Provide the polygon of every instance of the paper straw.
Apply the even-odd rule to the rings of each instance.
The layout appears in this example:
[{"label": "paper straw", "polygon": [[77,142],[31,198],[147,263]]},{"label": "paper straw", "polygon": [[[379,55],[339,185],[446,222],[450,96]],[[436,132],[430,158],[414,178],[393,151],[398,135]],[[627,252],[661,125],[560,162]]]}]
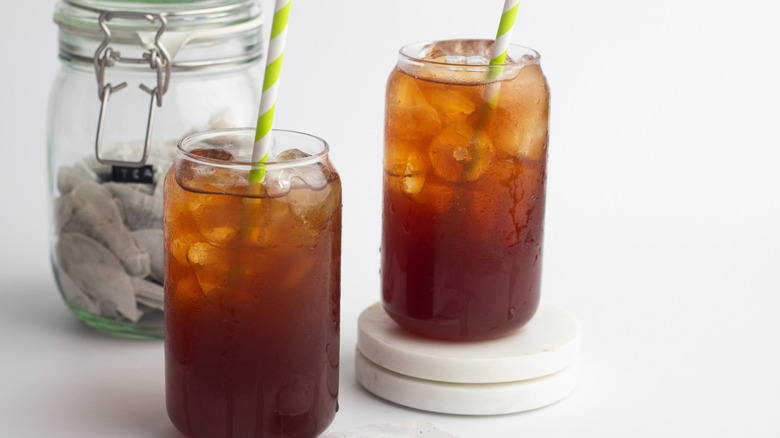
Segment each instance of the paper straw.
[{"label": "paper straw", "polygon": [[276,0],[275,9],[266,63],[261,100],[252,157],[253,168],[250,172],[249,183],[258,183],[262,181],[265,175],[265,168],[263,164],[267,161],[272,139],[270,134],[273,123],[274,114],[278,90],[278,86],[287,32],[291,0]]},{"label": "paper straw", "polygon": [[[504,6],[494,45],[491,54],[490,66],[487,78],[488,81],[495,79],[502,73],[514,26],[520,0],[506,0]],[[485,94],[485,100],[491,108],[495,108],[498,102],[500,82],[494,82],[487,87]]]}]

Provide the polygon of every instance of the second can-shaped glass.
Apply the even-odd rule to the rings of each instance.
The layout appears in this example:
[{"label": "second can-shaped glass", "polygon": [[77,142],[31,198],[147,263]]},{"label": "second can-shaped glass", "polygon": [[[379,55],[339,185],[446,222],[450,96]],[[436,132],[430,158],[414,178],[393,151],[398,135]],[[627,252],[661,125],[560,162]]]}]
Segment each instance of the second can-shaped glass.
[{"label": "second can-shaped glass", "polygon": [[489,339],[507,335],[521,328],[535,314],[540,294],[548,132],[549,89],[539,63],[539,53],[513,44],[508,50],[506,63],[499,67],[486,65],[492,46],[491,40],[449,40],[402,47],[398,62],[388,81],[385,114],[384,197],[381,275],[383,304],[389,315],[404,328],[427,337],[456,341]]},{"label": "second can-shaped glass", "polygon": [[189,437],[312,437],[325,430],[337,411],[339,352],[341,218],[341,188],[339,176],[328,160],[328,145],[318,138],[290,131],[273,131],[274,140],[261,184],[248,182],[254,133],[253,129],[209,131],[186,137],[179,145],[178,156],[165,181],[165,327],[166,395],[169,416],[178,429]]}]

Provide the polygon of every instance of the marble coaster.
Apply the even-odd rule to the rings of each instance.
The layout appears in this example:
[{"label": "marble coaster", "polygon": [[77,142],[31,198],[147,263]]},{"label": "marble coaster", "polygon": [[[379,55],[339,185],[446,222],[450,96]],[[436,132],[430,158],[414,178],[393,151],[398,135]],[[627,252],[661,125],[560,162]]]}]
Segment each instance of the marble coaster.
[{"label": "marble coaster", "polygon": [[363,311],[358,322],[358,341],[355,366],[358,383],[377,396],[402,405],[429,411],[465,415],[491,415],[518,412],[546,406],[567,396],[576,386],[578,380],[581,344],[581,328],[577,319],[562,309],[543,303],[532,320],[521,331],[495,340],[459,343],[427,339],[401,329],[384,311],[381,304],[376,304]]}]

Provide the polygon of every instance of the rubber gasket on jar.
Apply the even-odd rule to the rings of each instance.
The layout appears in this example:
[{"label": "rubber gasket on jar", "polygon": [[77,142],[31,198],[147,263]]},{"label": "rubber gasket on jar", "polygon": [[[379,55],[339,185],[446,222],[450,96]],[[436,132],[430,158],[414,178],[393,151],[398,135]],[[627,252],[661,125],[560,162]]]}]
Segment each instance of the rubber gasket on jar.
[{"label": "rubber gasket on jar", "polygon": [[494,340],[473,342],[452,342],[429,339],[415,335],[401,328],[386,313],[378,302],[364,310],[358,321],[358,335],[357,348],[368,361],[383,369],[403,376],[435,382],[478,384],[515,382],[547,376],[561,371],[579,362],[581,347],[581,327],[579,321],[569,313],[557,307],[542,303],[531,321],[517,333]]},{"label": "rubber gasket on jar", "polygon": [[460,415],[497,415],[521,412],[547,406],[563,399],[574,390],[579,379],[580,365],[576,362],[553,374],[533,379],[502,383],[472,384],[437,382],[406,376],[384,369],[369,360],[357,350],[355,368],[358,382],[369,391],[382,398],[401,405],[427,411]]}]

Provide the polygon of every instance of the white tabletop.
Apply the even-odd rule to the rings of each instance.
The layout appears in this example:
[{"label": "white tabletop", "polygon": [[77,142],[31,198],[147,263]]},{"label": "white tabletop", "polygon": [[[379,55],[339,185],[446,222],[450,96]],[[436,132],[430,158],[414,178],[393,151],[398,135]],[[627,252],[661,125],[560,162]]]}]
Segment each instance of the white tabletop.
[{"label": "white tabletop", "polygon": [[[537,48],[553,91],[543,285],[543,299],[576,315],[584,326],[582,376],[574,394],[553,406],[521,414],[492,417],[467,417],[432,414],[396,406],[375,397],[356,384],[353,365],[358,313],[379,299],[379,256],[383,88],[400,46],[415,41],[461,37],[493,37],[502,0],[398,0],[378,2],[340,1],[294,1],[277,111],[277,126],[309,132],[327,139],[344,183],[341,385],[340,410],[329,431],[347,430],[366,424],[408,420],[426,421],[462,438],[491,437],[642,437],[647,436],[780,437],[780,170],[780,35],[777,6],[768,1],[666,0],[651,2],[558,0],[521,2],[514,42]],[[52,0],[12,3],[0,15],[4,59],[0,74],[4,160],[0,177],[4,210],[0,218],[0,297],[0,437],[178,437],[165,415],[162,343],[111,338],[88,329],[71,316],[55,289],[48,258],[45,153],[46,98],[58,64]]]}]

